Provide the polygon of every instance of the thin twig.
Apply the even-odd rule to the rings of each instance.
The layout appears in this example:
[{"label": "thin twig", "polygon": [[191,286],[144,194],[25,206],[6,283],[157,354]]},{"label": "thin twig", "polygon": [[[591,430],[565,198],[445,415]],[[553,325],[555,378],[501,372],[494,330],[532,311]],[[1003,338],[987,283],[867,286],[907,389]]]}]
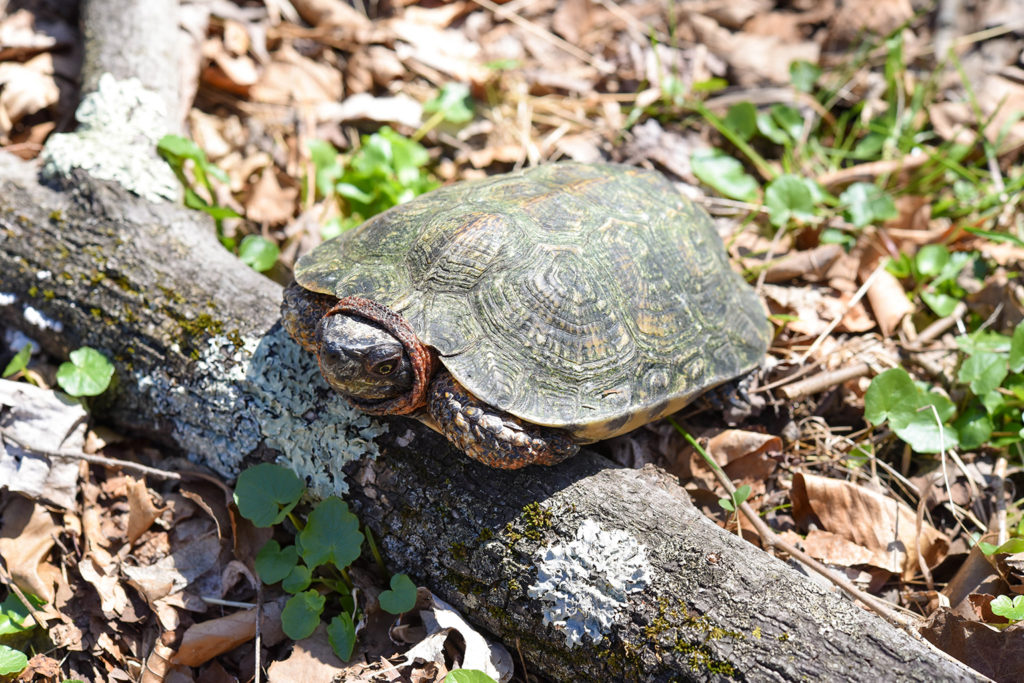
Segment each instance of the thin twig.
[{"label": "thin twig", "polygon": [[822,332],[812,344],[796,362],[796,364],[801,364],[817,349],[838,325],[849,311],[862,299],[874,282],[884,269],[886,261],[882,259],[871,274],[864,282],[854,295],[846,304],[840,314],[836,316]]},{"label": "thin twig", "polygon": [[38,448],[25,444],[6,433],[0,431],[0,438],[20,449],[35,454],[51,458],[65,458],[82,460],[92,464],[114,469],[120,469],[137,472],[141,474],[151,476],[155,478],[169,480],[180,480],[183,476],[179,473],[171,472],[128,461],[89,454],[75,450],[52,451]]}]

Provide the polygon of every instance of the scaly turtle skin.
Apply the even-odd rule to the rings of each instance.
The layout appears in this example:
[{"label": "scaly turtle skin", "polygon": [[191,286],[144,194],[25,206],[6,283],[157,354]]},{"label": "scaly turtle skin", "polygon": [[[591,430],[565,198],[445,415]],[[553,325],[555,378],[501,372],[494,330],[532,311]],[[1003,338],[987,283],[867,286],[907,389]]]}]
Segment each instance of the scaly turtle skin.
[{"label": "scaly turtle skin", "polygon": [[553,464],[575,453],[579,445],[621,434],[680,409],[698,395],[753,368],[764,355],[771,332],[763,307],[751,288],[732,269],[710,218],[657,173],[618,165],[561,163],[444,187],[377,216],[300,258],[282,304],[283,322],[293,338],[318,356],[325,379],[360,409],[373,414],[408,414],[427,422],[472,457],[496,467],[515,468],[530,464]]}]

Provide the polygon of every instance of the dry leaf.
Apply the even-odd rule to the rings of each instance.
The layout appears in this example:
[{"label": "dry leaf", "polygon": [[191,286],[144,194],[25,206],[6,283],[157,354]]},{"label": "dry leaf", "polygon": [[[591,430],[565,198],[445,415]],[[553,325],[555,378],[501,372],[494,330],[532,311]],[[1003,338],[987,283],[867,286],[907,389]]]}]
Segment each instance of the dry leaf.
[{"label": "dry leaf", "polygon": [[127,495],[129,506],[129,514],[127,534],[127,540],[130,545],[134,545],[135,541],[145,532],[160,515],[163,509],[155,506],[144,480],[137,480],[133,478],[128,478],[127,485]]},{"label": "dry leaf", "polygon": [[813,557],[829,564],[846,567],[857,565],[875,565],[878,558],[874,552],[835,533],[815,529],[811,529],[801,542],[806,552]]},{"label": "dry leaf", "polygon": [[997,681],[1024,681],[1024,622],[1018,623],[1000,631],[980,622],[963,618],[945,609],[941,609],[928,618],[926,625],[919,629],[920,634],[938,648],[968,665],[981,674]]},{"label": "dry leaf", "polygon": [[[332,683],[338,675],[344,673],[345,665],[336,655],[328,640],[325,625],[321,623],[310,637],[296,642],[290,654],[287,658],[273,662],[267,670],[267,683],[292,683],[299,681],[306,683]],[[345,676],[343,680],[355,680]]]},{"label": "dry leaf", "polygon": [[757,85],[766,80],[773,83],[789,84],[789,66],[793,61],[804,60],[816,64],[820,55],[817,43],[806,41],[786,43],[774,36],[760,36],[741,32],[733,33],[719,25],[709,17],[695,14],[690,16],[690,21],[698,40],[714,53],[729,63],[738,85],[745,86]]},{"label": "dry leaf", "polygon": [[[882,332],[883,336],[888,337],[898,328],[905,316],[911,314],[914,310],[914,306],[907,297],[904,288],[898,279],[883,268],[875,277],[867,292],[867,297],[876,320]],[[863,261],[860,271],[860,278],[863,283],[870,277],[877,267],[878,258]]]},{"label": "dry leaf", "polygon": [[247,218],[255,222],[277,225],[288,221],[294,213],[299,190],[294,187],[283,187],[278,183],[276,169],[272,166],[266,166],[263,171],[258,182],[253,187],[250,195],[245,204]]},{"label": "dry leaf", "polygon": [[874,555],[871,565],[899,574],[907,581],[919,572],[918,547],[928,567],[934,567],[944,558],[950,543],[946,536],[927,523],[922,522],[920,539],[917,535],[917,521],[915,511],[903,502],[852,483],[799,472],[794,476],[792,489],[793,515],[799,525],[806,528],[816,519],[820,528],[830,531],[862,546]]},{"label": "dry leaf", "polygon": [[[173,660],[174,664],[196,667],[250,640],[255,637],[257,609],[253,608],[194,624],[186,630]],[[263,605],[262,624],[262,635],[265,645],[272,645],[284,638],[280,623],[281,605],[275,601]]]},{"label": "dry leaf", "polygon": [[45,560],[54,545],[59,528],[50,512],[43,506],[19,495],[10,495],[3,510],[0,531],[0,554],[12,579],[23,591],[31,593],[51,603],[55,594],[55,586],[60,573],[56,566]]},{"label": "dry leaf", "polygon": [[0,140],[8,135],[14,125],[24,117],[56,104],[59,98],[60,92],[54,77],[53,57],[48,53],[38,55],[25,63],[9,62],[0,63]]},{"label": "dry leaf", "polygon": [[812,249],[791,252],[769,266],[765,274],[765,282],[772,283],[782,282],[795,279],[799,277],[811,281],[821,281],[830,267],[843,252],[843,248],[837,244],[824,244]]},{"label": "dry leaf", "polygon": [[352,30],[368,30],[372,25],[367,16],[342,0],[291,0],[292,5],[302,18],[306,22],[312,26],[341,27]]},{"label": "dry leaf", "polygon": [[847,311],[842,295],[838,296],[824,288],[817,286],[795,287],[784,287],[777,285],[766,284],[761,287],[761,292],[772,306],[773,312],[784,312],[796,315],[797,320],[786,322],[787,327],[794,332],[812,337],[816,337],[826,330],[835,318],[843,316],[842,320],[836,329],[840,331],[855,332],[864,332],[874,327],[874,323],[863,309],[860,302]]},{"label": "dry leaf", "polygon": [[[87,412],[81,403],[50,390],[40,388],[26,383],[0,380],[0,430],[17,441],[31,448],[46,452],[58,452],[63,449],[74,451],[83,449]],[[47,457],[0,442],[0,488],[6,487],[13,492],[19,492],[34,500],[43,500],[68,510],[76,505],[80,461],[72,458]]]},{"label": "dry leaf", "polygon": [[318,63],[301,55],[293,49],[286,46],[274,53],[272,61],[266,66],[259,80],[249,88],[249,96],[253,101],[285,105],[311,105],[340,100],[343,92],[340,72],[330,66]]}]

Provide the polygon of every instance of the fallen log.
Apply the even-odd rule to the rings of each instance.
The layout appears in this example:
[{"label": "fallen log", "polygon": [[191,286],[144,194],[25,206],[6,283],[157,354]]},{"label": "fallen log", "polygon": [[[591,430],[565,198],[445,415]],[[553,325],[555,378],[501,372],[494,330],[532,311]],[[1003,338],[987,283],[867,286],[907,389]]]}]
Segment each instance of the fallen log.
[{"label": "fallen log", "polygon": [[625,470],[589,450],[554,468],[531,467],[515,472],[491,470],[451,450],[445,441],[417,424],[396,418],[383,426],[351,411],[322,383],[314,361],[285,335],[278,324],[279,286],[258,275],[221,248],[206,217],[171,205],[143,199],[77,171],[59,188],[41,185],[32,167],[0,153],[0,324],[24,331],[58,357],[83,344],[104,352],[117,367],[117,384],[93,405],[102,419],[185,452],[228,478],[248,463],[272,458],[290,465],[321,495],[345,493],[378,539],[391,570],[406,572],[523,655],[536,670],[556,680],[978,680],[982,677],[704,519],[673,480],[655,470]]}]

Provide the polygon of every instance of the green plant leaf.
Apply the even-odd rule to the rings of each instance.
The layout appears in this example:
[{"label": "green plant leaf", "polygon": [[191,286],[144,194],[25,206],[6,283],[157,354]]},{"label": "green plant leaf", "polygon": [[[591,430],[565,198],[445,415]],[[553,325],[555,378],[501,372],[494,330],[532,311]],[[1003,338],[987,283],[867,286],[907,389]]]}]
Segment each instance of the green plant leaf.
[{"label": "green plant leaf", "polygon": [[244,237],[239,247],[239,256],[240,260],[258,272],[264,272],[273,267],[279,256],[280,251],[278,246],[273,242],[259,235],[250,234]]},{"label": "green plant leaf", "polygon": [[164,136],[158,141],[157,150],[164,158],[171,157],[179,159],[188,159],[199,162],[205,163],[207,160],[205,153],[196,143],[189,139],[179,135],[169,134]]},{"label": "green plant leaf", "polygon": [[945,317],[951,314],[961,299],[941,292],[921,291],[921,300],[937,315],[941,317]]},{"label": "green plant leaf", "polygon": [[328,640],[335,654],[343,661],[347,662],[351,657],[356,639],[355,627],[351,616],[345,611],[333,618],[327,627]]},{"label": "green plant leaf", "polygon": [[309,587],[312,582],[312,573],[310,569],[302,564],[296,564],[289,573],[282,581],[282,589],[288,593],[295,594],[305,590]]},{"label": "green plant leaf", "polygon": [[262,463],[245,470],[239,475],[233,496],[240,513],[258,527],[268,527],[281,522],[298,502],[305,489],[303,481],[289,468],[271,463]]},{"label": "green plant leaf", "polygon": [[379,602],[382,609],[390,614],[399,615],[409,611],[414,607],[417,595],[416,587],[412,580],[405,574],[395,574],[390,581],[390,590],[383,591],[379,596]]},{"label": "green plant leaf", "polygon": [[[5,636],[31,630],[37,626],[29,611],[12,591],[0,605],[0,636]],[[34,607],[41,607],[45,602],[28,594],[27,597]]]},{"label": "green plant leaf", "polygon": [[90,396],[98,395],[107,389],[114,374],[114,367],[102,353],[90,347],[83,347],[69,353],[70,361],[61,364],[58,369],[56,378],[59,386],[68,394],[75,397]]},{"label": "green plant leaf", "polygon": [[796,60],[790,64],[789,68],[790,80],[794,87],[803,92],[811,93],[817,80],[822,75],[822,70],[817,66],[805,60]]},{"label": "green plant leaf", "polygon": [[945,423],[955,412],[955,407],[949,399],[937,393],[922,391],[902,368],[892,368],[874,378],[865,395],[865,419],[876,425],[887,421],[894,432],[917,452],[932,453],[955,447],[958,443],[957,432]]},{"label": "green plant leaf", "polygon": [[988,412],[979,401],[974,400],[952,424],[957,431],[960,447],[966,449],[974,449],[987,442],[991,437],[993,429],[993,424]]},{"label": "green plant leaf", "polygon": [[445,121],[457,124],[465,123],[472,120],[474,115],[473,103],[470,94],[470,89],[468,85],[460,82],[454,82],[443,85],[437,96],[423,104],[423,112],[428,113],[441,113]]},{"label": "green plant leaf", "polygon": [[914,257],[914,267],[919,275],[925,277],[934,277],[940,274],[949,261],[949,253],[948,249],[945,245],[937,244],[929,244],[921,247]]},{"label": "green plant leaf", "polygon": [[1024,538],[1011,538],[999,546],[994,548],[991,553],[985,553],[988,554],[1004,554],[1011,555],[1024,553]]},{"label": "green plant leaf", "polygon": [[471,669],[456,669],[449,672],[446,676],[443,683],[498,683],[494,679],[484,672],[479,670]]},{"label": "green plant leaf", "polygon": [[893,198],[872,183],[858,182],[850,185],[839,197],[840,206],[844,207],[844,216],[857,227],[862,227],[898,216]]},{"label": "green plant leaf", "polygon": [[364,536],[359,530],[359,522],[355,515],[351,513],[346,502],[334,495],[321,501],[310,514],[306,526],[299,535],[300,551],[308,567],[313,568],[330,561],[339,569],[344,569],[359,557]]},{"label": "green plant leaf", "polygon": [[7,365],[2,374],[2,378],[10,377],[23,370],[27,367],[29,361],[33,350],[33,343],[26,343],[15,355]]},{"label": "green plant leaf", "polygon": [[865,419],[875,425],[879,425],[894,416],[899,416],[899,420],[904,420],[906,415],[916,410],[919,404],[918,398],[919,390],[907,372],[901,368],[891,368],[877,375],[872,381],[864,397],[865,410],[864,415]]},{"label": "green plant leaf", "polygon": [[1009,367],[1012,372],[1017,373],[1024,371],[1024,320],[1015,327],[1011,338],[1011,342],[1009,354]]},{"label": "green plant leaf", "polygon": [[979,351],[967,358],[962,364],[958,373],[958,379],[961,383],[968,384],[975,396],[983,396],[999,387],[1007,375],[1007,367],[1005,355],[996,353]]},{"label": "green plant leaf", "polygon": [[27,667],[28,659],[26,655],[20,651],[6,645],[0,645],[0,675],[7,676],[18,674]]},{"label": "green plant leaf", "polygon": [[703,182],[712,187],[726,197],[743,201],[752,201],[756,199],[758,186],[757,180],[747,173],[739,161],[718,149],[696,151],[692,156],[691,163],[695,175]]},{"label": "green plant leaf", "polygon": [[771,141],[780,145],[785,144],[788,140],[787,134],[778,124],[769,112],[759,112],[756,119],[757,129],[760,133]]},{"label": "green plant leaf", "polygon": [[778,125],[781,130],[794,142],[800,140],[803,132],[804,120],[799,111],[789,105],[776,104],[771,107],[769,111],[772,118]]},{"label": "green plant leaf", "polygon": [[1000,595],[991,601],[990,606],[993,613],[1002,616],[1006,617],[1008,621],[1015,622],[1024,620],[1024,595],[1018,595],[1012,598],[1006,595]]},{"label": "green plant leaf", "polygon": [[293,544],[282,548],[277,540],[271,539],[265,543],[256,556],[254,564],[257,573],[264,584],[271,584],[281,581],[289,575],[296,566],[298,558],[298,550]]},{"label": "green plant leaf", "polygon": [[929,408],[923,406],[917,411],[908,417],[906,421],[898,425],[892,422],[893,431],[916,452],[923,453],[938,453],[958,446],[958,439],[956,431],[951,427],[936,419],[935,413]]},{"label": "green plant leaf", "polygon": [[325,596],[321,595],[315,591],[311,590],[294,595],[287,601],[281,614],[282,628],[286,635],[293,640],[299,640],[309,637],[313,632],[320,621],[320,617],[326,602]]},{"label": "green plant leaf", "polygon": [[765,191],[765,204],[769,210],[770,223],[778,227],[784,225],[793,219],[799,220],[813,218],[815,214],[814,197],[811,186],[813,182],[801,177],[789,174],[785,174],[778,177],[769,184]]},{"label": "green plant leaf", "polygon": [[311,160],[314,165],[316,190],[320,197],[327,197],[331,194],[334,184],[342,174],[343,170],[340,162],[338,153],[334,146],[328,142],[320,140],[312,140],[307,143]]},{"label": "green plant leaf", "polygon": [[733,131],[744,140],[749,140],[757,130],[757,111],[754,105],[750,102],[744,101],[733,105],[729,108],[723,122],[727,127]]},{"label": "green plant leaf", "polygon": [[732,495],[730,499],[720,498],[719,503],[723,508],[733,513],[741,504],[747,500],[751,492],[751,487],[748,485],[744,485],[737,488]]}]

